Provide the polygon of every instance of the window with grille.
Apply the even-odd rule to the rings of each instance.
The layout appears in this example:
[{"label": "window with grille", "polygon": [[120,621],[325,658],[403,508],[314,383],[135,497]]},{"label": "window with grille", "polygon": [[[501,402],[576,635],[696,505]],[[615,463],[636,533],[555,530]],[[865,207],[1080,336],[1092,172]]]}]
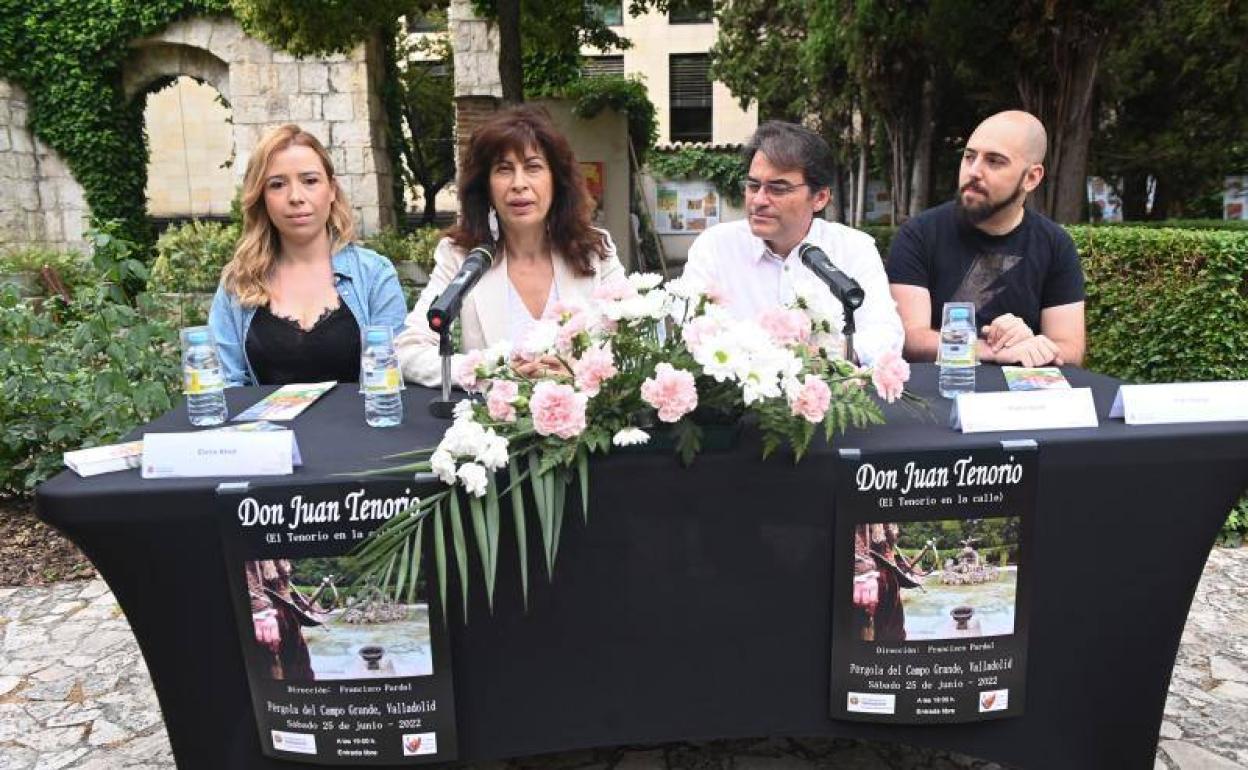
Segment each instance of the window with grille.
[{"label": "window with grille", "polygon": [[669,23],[676,24],[710,23],[713,19],[713,9],[712,0],[669,0]]},{"label": "window with grille", "polygon": [[608,26],[619,26],[623,24],[623,5],[622,0],[586,0],[586,8],[590,15]]},{"label": "window with grille", "polygon": [[712,82],[709,75],[709,56],[705,54],[671,54],[669,66],[670,112],[670,142],[712,142]]},{"label": "window with grille", "polygon": [[623,76],[624,72],[624,58],[621,54],[611,56],[589,56],[583,58],[582,73],[586,77]]}]

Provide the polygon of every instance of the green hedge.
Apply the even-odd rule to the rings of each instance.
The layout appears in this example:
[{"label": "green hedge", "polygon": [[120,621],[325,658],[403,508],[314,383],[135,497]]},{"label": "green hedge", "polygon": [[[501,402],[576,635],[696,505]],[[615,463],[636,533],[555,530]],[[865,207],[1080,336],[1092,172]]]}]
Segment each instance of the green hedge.
[{"label": "green hedge", "polygon": [[0,291],[0,496],[29,494],[37,483],[61,470],[63,451],[114,442],[132,429],[170,409],[180,373],[175,334],[170,326],[149,320],[152,310],[141,301],[138,309],[111,301],[105,288],[97,287],[80,292],[70,305],[55,297],[40,303],[20,302],[13,291]]},{"label": "green hedge", "polygon": [[1248,232],[1114,227],[1074,226],[1067,228],[1079,249],[1087,283],[1088,367],[1133,382],[1248,379]]}]

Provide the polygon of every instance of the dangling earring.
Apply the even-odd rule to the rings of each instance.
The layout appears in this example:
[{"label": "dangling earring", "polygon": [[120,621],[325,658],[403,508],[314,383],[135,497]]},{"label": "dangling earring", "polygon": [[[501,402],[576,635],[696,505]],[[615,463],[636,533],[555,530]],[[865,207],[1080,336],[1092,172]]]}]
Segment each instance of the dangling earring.
[{"label": "dangling earring", "polygon": [[488,227],[492,238],[496,243],[500,237],[499,225],[496,210],[491,206],[488,213],[487,218]]}]

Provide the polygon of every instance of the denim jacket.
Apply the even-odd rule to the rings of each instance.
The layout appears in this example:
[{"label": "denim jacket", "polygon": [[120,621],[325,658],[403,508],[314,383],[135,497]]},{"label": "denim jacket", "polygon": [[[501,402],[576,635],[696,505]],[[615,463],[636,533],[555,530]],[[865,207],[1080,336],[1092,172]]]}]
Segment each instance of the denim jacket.
[{"label": "denim jacket", "polygon": [[[341,299],[353,315],[361,328],[370,325],[386,325],[392,327],[396,335],[403,327],[407,308],[395,269],[389,260],[373,251],[354,244],[348,244],[332,256],[335,287]],[[221,284],[216,292],[209,315],[209,324],[221,357],[226,387],[258,384],[254,370],[246,355],[246,338],[257,307],[244,308]]]}]

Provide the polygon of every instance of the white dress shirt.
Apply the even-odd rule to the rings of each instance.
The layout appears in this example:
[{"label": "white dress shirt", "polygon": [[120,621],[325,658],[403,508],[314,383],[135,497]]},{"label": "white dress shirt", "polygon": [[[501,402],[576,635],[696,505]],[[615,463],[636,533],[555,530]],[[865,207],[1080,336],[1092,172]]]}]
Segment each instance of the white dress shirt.
[{"label": "white dress shirt", "polygon": [[[784,257],[774,254],[763,241],[752,233],[747,218],[716,225],[700,234],[690,248],[684,274],[715,288],[724,296],[728,310],[737,318],[753,319],[766,309],[793,303],[795,298],[794,284],[809,284],[825,294],[837,334],[843,330],[843,309],[819,278],[801,263],[797,253],[801,243]],[[871,235],[816,217],[802,243],[810,243],[822,249],[838,269],[859,282],[865,294],[864,303],[855,312],[854,348],[859,360],[868,365],[886,351],[902,352],[904,330],[891,295],[880,255]]]}]

